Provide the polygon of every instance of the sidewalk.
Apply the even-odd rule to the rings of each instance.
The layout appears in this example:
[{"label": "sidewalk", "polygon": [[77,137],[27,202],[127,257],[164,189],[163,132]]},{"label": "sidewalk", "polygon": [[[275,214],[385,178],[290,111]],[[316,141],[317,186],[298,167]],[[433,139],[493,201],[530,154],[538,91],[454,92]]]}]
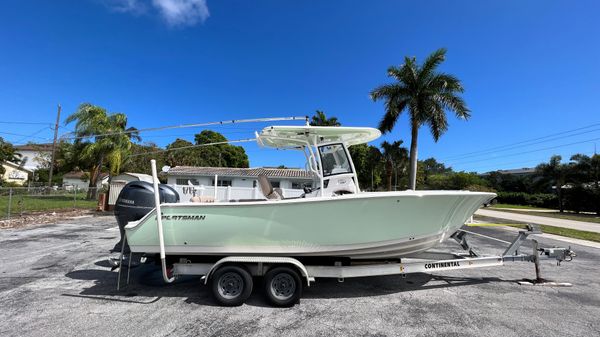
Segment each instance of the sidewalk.
[{"label": "sidewalk", "polygon": [[539,224],[573,229],[591,232],[600,233],[600,224],[595,223],[546,217],[542,216],[521,214],[517,213],[506,212],[486,209],[480,209],[474,214],[483,216],[503,219],[527,223]]}]

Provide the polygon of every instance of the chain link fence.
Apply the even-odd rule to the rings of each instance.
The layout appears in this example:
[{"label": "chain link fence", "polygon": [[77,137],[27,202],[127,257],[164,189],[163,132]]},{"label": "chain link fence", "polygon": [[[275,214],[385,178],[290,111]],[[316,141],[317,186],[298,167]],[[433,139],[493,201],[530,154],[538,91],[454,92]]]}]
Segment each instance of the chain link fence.
[{"label": "chain link fence", "polygon": [[76,209],[94,209],[97,207],[99,190],[78,189],[71,186],[65,187],[0,187],[0,220],[5,220],[39,212],[53,211],[52,212],[68,211]]}]

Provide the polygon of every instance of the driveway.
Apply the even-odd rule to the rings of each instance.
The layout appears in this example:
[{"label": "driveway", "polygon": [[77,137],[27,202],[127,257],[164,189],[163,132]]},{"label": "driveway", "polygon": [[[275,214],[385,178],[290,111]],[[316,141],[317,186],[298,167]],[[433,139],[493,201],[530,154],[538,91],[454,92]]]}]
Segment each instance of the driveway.
[{"label": "driveway", "polygon": [[[120,291],[116,291],[116,272],[111,272],[106,260],[109,249],[115,244],[118,234],[114,217],[97,217],[71,220],[64,223],[17,229],[0,230],[0,336],[282,336],[508,336],[595,336],[600,330],[600,285],[597,278],[600,267],[600,249],[572,245],[579,257],[559,267],[552,261],[542,262],[543,276],[561,282],[571,282],[575,286],[568,288],[520,286],[515,281],[534,276],[533,264],[529,263],[508,263],[502,267],[440,272],[425,274],[347,279],[342,284],[332,279],[319,279],[305,291],[300,304],[290,308],[271,308],[265,301],[258,286],[246,304],[240,307],[228,308],[217,306],[206,287],[200,284],[199,278],[183,278],[170,285],[162,284],[160,271],[155,265],[145,265],[131,270],[131,284]],[[497,254],[505,248],[499,243],[473,236],[471,243],[484,254]],[[504,240],[510,240],[516,233],[496,228],[468,228]],[[542,246],[565,246],[564,242],[540,238]],[[458,251],[458,245],[446,241],[439,249]]]}]

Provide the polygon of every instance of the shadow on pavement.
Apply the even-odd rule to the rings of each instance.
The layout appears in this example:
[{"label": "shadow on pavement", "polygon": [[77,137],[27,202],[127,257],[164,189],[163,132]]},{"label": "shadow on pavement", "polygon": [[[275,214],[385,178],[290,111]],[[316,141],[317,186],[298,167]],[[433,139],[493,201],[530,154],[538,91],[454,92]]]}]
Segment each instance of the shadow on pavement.
[{"label": "shadow on pavement", "polygon": [[[208,306],[217,306],[210,293],[210,288],[204,285],[200,278],[188,276],[178,278],[173,284],[164,284],[159,266],[151,265],[142,265],[131,269],[129,286],[126,284],[127,276],[127,268],[122,271],[121,290],[117,292],[117,271],[111,272],[108,263],[99,260],[95,264],[106,269],[97,269],[77,270],[67,273],[66,277],[77,280],[94,281],[94,285],[84,289],[78,294],[62,294],[64,296],[140,304],[152,304],[164,297],[177,297],[186,298],[185,303]],[[512,282],[493,277],[471,278],[439,276],[423,273],[408,274],[404,277],[397,275],[356,278],[346,279],[341,283],[334,279],[320,279],[309,287],[305,287],[302,298],[307,299],[333,299],[381,296],[395,293],[467,286],[501,282]],[[262,290],[263,286],[261,278],[255,278],[252,296],[246,301],[247,305],[263,307],[271,307],[264,299]]]}]

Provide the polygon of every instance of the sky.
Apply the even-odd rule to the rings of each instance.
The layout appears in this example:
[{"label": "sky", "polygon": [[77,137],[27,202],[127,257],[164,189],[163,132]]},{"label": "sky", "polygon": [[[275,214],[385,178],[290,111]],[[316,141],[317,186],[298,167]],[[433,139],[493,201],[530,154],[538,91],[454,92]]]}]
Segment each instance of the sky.
[{"label": "sky", "polygon": [[[384,113],[383,102],[372,102],[368,93],[377,86],[391,81],[386,74],[387,67],[401,64],[405,56],[415,56],[419,61],[440,47],[448,48],[447,57],[440,70],[458,76],[466,89],[463,96],[473,115],[468,121],[458,120],[449,112],[450,129],[435,144],[426,126],[420,128],[419,159],[434,157],[457,170],[481,172],[534,166],[558,153],[566,160],[574,153],[593,154],[595,145],[600,148],[600,115],[597,103],[600,95],[600,3],[596,1],[510,0],[492,1],[367,1],[117,0],[5,0],[0,7],[0,137],[17,144],[51,141],[58,103],[62,108],[59,136],[74,130],[74,124],[65,125],[63,120],[83,102],[99,105],[111,112],[126,112],[130,126],[141,128],[248,118],[306,116],[318,109],[338,118],[344,126],[376,126]],[[304,157],[295,151],[274,151],[249,144],[245,146],[252,167],[282,165],[304,168]],[[143,141],[165,145],[179,138],[191,140],[200,128],[141,133]],[[252,137],[254,131],[266,127],[266,122],[213,128],[231,140]],[[408,148],[411,136],[406,113],[391,132],[373,144],[401,139]]]}]

